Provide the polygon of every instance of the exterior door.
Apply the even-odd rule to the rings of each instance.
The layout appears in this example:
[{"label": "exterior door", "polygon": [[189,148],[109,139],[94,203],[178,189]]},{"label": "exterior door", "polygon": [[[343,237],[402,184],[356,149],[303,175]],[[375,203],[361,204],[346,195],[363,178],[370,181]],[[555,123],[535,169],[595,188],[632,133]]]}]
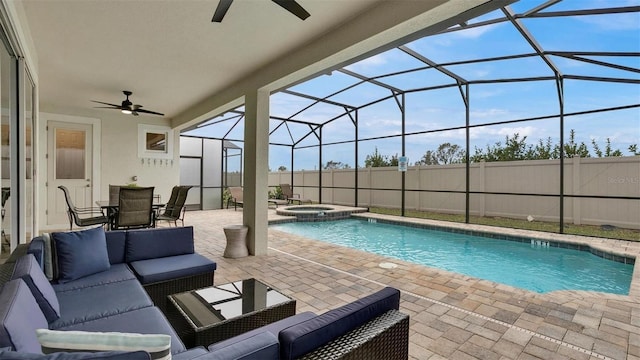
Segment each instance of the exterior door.
[{"label": "exterior door", "polygon": [[62,185],[68,188],[73,202],[76,207],[94,207],[93,191],[92,170],[92,148],[93,128],[91,124],[69,123],[49,120],[47,128],[48,148],[47,159],[48,163],[47,180],[47,225],[68,224],[67,206],[63,192],[57,187]]}]

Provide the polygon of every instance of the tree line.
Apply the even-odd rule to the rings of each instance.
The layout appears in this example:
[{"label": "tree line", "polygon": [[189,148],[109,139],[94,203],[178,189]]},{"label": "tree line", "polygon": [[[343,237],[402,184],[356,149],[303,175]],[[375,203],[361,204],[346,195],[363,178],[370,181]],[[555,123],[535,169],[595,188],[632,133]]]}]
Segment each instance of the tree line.
[{"label": "tree line", "polygon": [[[520,137],[519,132],[511,136],[507,135],[504,142],[499,141],[493,144],[489,144],[482,148],[475,147],[474,153],[469,155],[469,162],[484,162],[526,160],[544,160],[559,159],[561,147],[559,143],[554,144],[550,136],[546,140],[540,139],[534,144],[527,144],[527,136]],[[440,145],[434,150],[428,150],[415,165],[439,165],[461,163],[465,163],[465,150],[458,145],[446,142]],[[577,142],[575,130],[571,129],[568,141],[563,144],[564,157],[568,158],[575,157],[587,158],[592,156],[588,146],[583,142]],[[614,157],[625,156],[620,149],[614,149],[611,144],[610,138],[606,138],[603,149],[595,140],[591,138],[591,146],[595,157]],[[628,147],[628,151],[635,156],[639,155],[637,144],[633,144]]]},{"label": "tree line", "polygon": [[[540,139],[534,144],[527,144],[527,136],[521,136],[518,132],[510,136],[505,136],[504,142],[498,141],[493,144],[488,144],[483,148],[475,147],[473,154],[470,153],[469,159],[470,163],[504,161],[529,160],[543,160],[560,159],[560,143],[553,143],[551,137]],[[575,129],[570,129],[569,138],[562,146],[565,158],[578,157],[588,158],[592,157],[591,150],[595,157],[614,157],[625,156],[621,149],[614,149],[611,144],[610,138],[606,138],[603,148],[595,139],[591,139],[591,149],[583,142],[577,143]],[[465,163],[465,150],[459,145],[446,142],[441,144],[435,149],[426,151],[421,158],[415,165],[440,165]],[[389,156],[381,154],[376,147],[373,154],[367,155],[365,159],[365,167],[383,167],[398,166],[398,154]],[[351,165],[336,161],[330,160],[323,165],[323,169],[349,169]],[[640,156],[640,152],[637,144],[631,144],[627,149],[632,156]],[[277,171],[287,171],[286,167],[280,166]]]}]

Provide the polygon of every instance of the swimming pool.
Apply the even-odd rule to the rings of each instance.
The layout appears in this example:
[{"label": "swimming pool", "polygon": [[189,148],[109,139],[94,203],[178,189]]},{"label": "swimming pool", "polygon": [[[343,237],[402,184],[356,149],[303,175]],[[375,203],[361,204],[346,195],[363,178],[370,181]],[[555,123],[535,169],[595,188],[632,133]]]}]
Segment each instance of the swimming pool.
[{"label": "swimming pool", "polygon": [[412,227],[371,222],[354,219],[326,222],[296,222],[271,225],[271,229],[287,232],[310,238],[420,264],[543,293],[558,290],[586,290],[628,295],[633,271],[633,265],[604,259],[589,252],[553,247],[544,242],[523,243],[443,231],[421,229]]}]

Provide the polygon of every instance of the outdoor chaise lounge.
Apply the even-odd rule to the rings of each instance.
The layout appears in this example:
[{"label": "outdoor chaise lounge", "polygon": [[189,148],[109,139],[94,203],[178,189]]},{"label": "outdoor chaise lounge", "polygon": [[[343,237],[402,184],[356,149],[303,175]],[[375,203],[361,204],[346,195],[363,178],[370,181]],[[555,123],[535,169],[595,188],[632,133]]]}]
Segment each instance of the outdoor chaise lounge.
[{"label": "outdoor chaise lounge", "polygon": [[234,205],[234,210],[237,210],[237,206],[239,205],[243,208],[243,191],[241,187],[229,187],[230,197],[227,201],[227,209],[229,208],[229,204],[232,202]]},{"label": "outdoor chaise lounge", "polygon": [[300,194],[294,194],[292,188],[290,184],[280,184],[280,187],[285,198],[288,202],[289,203],[298,202],[298,204],[307,203],[311,203],[313,202],[309,199],[302,198],[301,199]]},{"label": "outdoor chaise lounge", "polygon": [[[227,210],[230,203],[234,203],[234,210],[237,210],[237,206],[239,205],[243,208],[243,189],[240,187],[229,187],[229,191],[231,196],[227,203]],[[276,208],[280,205],[286,205],[290,203],[287,199],[273,199],[268,199],[269,204],[273,204]]]}]

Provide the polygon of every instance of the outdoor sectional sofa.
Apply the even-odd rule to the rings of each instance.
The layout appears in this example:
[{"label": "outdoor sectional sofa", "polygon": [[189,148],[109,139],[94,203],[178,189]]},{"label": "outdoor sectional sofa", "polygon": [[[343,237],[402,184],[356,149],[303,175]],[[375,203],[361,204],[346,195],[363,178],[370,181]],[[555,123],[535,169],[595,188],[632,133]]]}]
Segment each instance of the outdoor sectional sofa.
[{"label": "outdoor sectional sofa", "polygon": [[[186,349],[155,302],[163,306],[165,301],[160,292],[184,291],[185,284],[199,287],[212,285],[216,263],[194,252],[193,231],[191,227],[144,230],[104,232],[101,227],[77,232],[54,233],[50,236],[56,244],[53,264],[48,259],[46,239],[41,237],[33,239],[29,245],[28,254],[16,259],[10,280],[0,289],[0,346],[24,354],[32,353],[41,354],[41,346],[36,334],[36,329],[95,332],[113,332],[131,334],[161,334],[170,336],[170,351],[175,359],[191,359],[210,353],[204,348]],[[56,269],[52,283],[47,277],[47,265]],[[129,353],[120,356],[137,358],[140,354]],[[0,356],[17,357],[5,353]]]},{"label": "outdoor sectional sofa", "polygon": [[[170,353],[174,359],[311,359],[407,359],[409,316],[398,311],[400,294],[396,289],[388,288],[320,315],[304,312],[206,347],[186,348],[159,307],[166,307],[166,294],[188,290],[189,286],[203,287],[212,285],[216,263],[193,252],[193,229],[188,227],[103,233],[101,228],[78,232],[52,234],[57,254],[57,272],[53,274],[46,267],[54,267],[44,250],[48,247],[46,238],[36,237],[29,245],[28,254],[14,257],[10,279],[0,290],[0,359],[82,359],[86,358],[129,359],[163,358]],[[143,351],[109,351],[109,346],[96,353],[66,352],[73,336],[95,335],[106,332],[107,340],[91,340],[91,344],[112,341],[109,336],[117,337],[120,345],[141,340],[135,336],[162,337],[142,340],[151,342]],[[46,356],[41,353],[46,347],[53,353]],[[73,251],[59,244],[73,244]],[[50,282],[46,275],[57,279]]]}]

